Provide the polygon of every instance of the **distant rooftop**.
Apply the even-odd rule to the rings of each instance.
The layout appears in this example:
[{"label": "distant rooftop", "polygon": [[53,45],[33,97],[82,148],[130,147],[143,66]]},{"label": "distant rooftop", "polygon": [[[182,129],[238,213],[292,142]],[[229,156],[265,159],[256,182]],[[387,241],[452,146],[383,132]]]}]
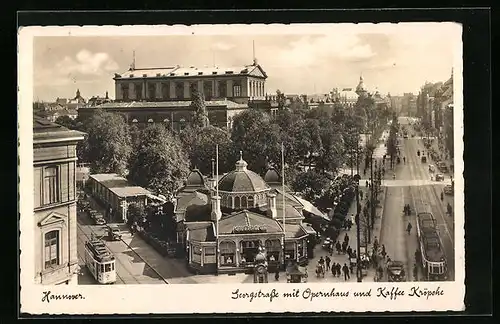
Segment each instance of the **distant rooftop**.
[{"label": "distant rooftop", "polygon": [[42,117],[37,116],[33,116],[33,132],[34,142],[54,140],[54,141],[65,140],[83,140],[84,133],[78,131],[72,130],[55,123],[51,122],[46,119]]},{"label": "distant rooftop", "polygon": [[[187,100],[188,101],[165,101],[161,102],[151,101],[143,101],[121,102],[114,102],[104,103],[100,105],[93,107],[85,107],[88,108],[100,108],[104,109],[109,108],[167,108],[189,107],[191,105],[191,101]],[[239,104],[233,101],[229,100],[214,100],[210,101],[206,100],[204,104],[208,107],[212,107],[225,106],[228,108],[245,108],[248,106],[245,104]]]}]

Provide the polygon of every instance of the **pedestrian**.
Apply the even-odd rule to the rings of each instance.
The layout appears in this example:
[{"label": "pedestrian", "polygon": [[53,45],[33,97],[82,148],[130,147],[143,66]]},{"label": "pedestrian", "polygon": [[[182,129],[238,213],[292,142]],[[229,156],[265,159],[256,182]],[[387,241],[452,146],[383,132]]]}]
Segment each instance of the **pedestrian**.
[{"label": "pedestrian", "polygon": [[326,264],[326,271],[330,270],[330,266],[331,258],[330,260],[329,256],[326,256],[325,260]]},{"label": "pedestrian", "polygon": [[330,256],[334,256],[333,255],[334,246],[332,242],[329,247],[329,252]]},{"label": "pedestrian", "polygon": [[368,189],[369,185],[368,180],[366,180],[365,184],[366,182],[366,186]]},{"label": "pedestrian", "polygon": [[379,244],[377,236],[375,236],[374,239],[373,247],[374,251],[377,251],[379,246]]},{"label": "pedestrian", "polygon": [[406,160],[405,162],[405,157],[403,157],[403,161],[405,165]]},{"label": "pedestrian", "polygon": [[336,272],[337,272],[337,276],[340,277],[341,275],[341,268],[342,268],[340,263],[337,263]]},{"label": "pedestrian", "polygon": [[353,220],[354,218],[354,214],[352,214],[350,219],[348,219],[347,224],[347,230],[350,231],[353,224],[352,218]]},{"label": "pedestrian", "polygon": [[407,229],[408,235],[410,235],[412,227],[411,223],[409,222],[408,221]]},{"label": "pedestrian", "polygon": [[346,282],[349,278],[350,279],[349,269],[345,263],[344,264],[343,268],[342,266],[342,270],[344,273],[344,278]]},{"label": "pedestrian", "polygon": [[347,233],[345,233],[344,239],[344,243],[345,241],[347,245],[349,242],[349,237]]},{"label": "pedestrian", "polygon": [[336,277],[336,271],[337,273],[336,269],[337,265],[336,267],[336,263],[333,263],[331,267],[331,272],[333,277]]},{"label": "pedestrian", "polygon": [[359,191],[360,199],[363,200],[363,191],[361,190]]},{"label": "pedestrian", "polygon": [[440,196],[441,200],[442,202],[444,199],[444,194],[442,191]]},{"label": "pedestrian", "polygon": [[276,270],[275,275],[275,280],[278,281],[279,281],[279,272],[280,271]]},{"label": "pedestrian", "polygon": [[342,244],[342,253],[345,254],[346,254],[347,248],[348,245],[346,241],[345,240]]},{"label": "pedestrian", "polygon": [[349,246],[348,245],[347,252],[347,253],[350,259],[352,257],[352,253],[353,251],[351,247]]},{"label": "pedestrian", "polygon": [[385,245],[383,243],[381,249],[381,254],[384,259],[385,259],[386,255]]},{"label": "pedestrian", "polygon": [[340,254],[341,252],[341,245],[339,241],[337,241],[336,246],[337,253]]}]

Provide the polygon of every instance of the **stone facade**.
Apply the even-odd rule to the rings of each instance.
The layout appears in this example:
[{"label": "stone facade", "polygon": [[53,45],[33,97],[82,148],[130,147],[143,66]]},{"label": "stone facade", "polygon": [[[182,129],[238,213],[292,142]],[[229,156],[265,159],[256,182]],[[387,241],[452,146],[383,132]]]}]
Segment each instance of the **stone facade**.
[{"label": "stone facade", "polygon": [[76,185],[76,144],[83,139],[83,133],[72,131],[43,119],[35,118],[33,127],[34,135],[34,219],[35,235],[34,240],[35,250],[35,282],[41,284],[76,284],[78,269],[77,242]]}]

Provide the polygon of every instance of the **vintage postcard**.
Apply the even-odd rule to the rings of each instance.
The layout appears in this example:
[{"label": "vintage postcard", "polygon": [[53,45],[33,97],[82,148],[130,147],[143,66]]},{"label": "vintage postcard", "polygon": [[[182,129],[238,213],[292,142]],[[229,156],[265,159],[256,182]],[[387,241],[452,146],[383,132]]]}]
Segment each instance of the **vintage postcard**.
[{"label": "vintage postcard", "polygon": [[102,26],[28,27],[19,29],[19,94],[20,258],[21,312],[38,314],[259,313],[276,312],[463,311],[465,290],[462,57],[462,25],[450,22],[435,23],[146,26]]}]

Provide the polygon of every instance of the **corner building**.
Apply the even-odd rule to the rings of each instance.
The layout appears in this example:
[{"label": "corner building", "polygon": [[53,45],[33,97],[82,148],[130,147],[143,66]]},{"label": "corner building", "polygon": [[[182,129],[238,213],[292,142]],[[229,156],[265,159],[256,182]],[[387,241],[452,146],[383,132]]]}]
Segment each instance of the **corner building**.
[{"label": "corner building", "polygon": [[228,273],[245,272],[253,269],[260,246],[264,250],[270,270],[281,269],[289,262],[303,264],[308,262],[308,252],[313,244],[312,238],[317,234],[311,226],[303,222],[303,204],[286,187],[282,188],[280,175],[273,169],[269,169],[264,178],[247,168],[247,163],[241,158],[236,162],[235,170],[224,175],[218,181],[218,196],[216,185],[217,179],[212,175],[207,185],[202,174],[197,170],[193,170],[189,176],[184,187],[179,190],[174,211],[178,227],[178,242],[185,250],[188,267],[199,273]]},{"label": "corner building", "polygon": [[77,243],[76,180],[76,146],[78,142],[84,139],[83,133],[71,130],[43,119],[35,117],[33,127],[34,177],[34,224],[35,270],[34,279],[37,284],[76,284],[78,269]]}]

